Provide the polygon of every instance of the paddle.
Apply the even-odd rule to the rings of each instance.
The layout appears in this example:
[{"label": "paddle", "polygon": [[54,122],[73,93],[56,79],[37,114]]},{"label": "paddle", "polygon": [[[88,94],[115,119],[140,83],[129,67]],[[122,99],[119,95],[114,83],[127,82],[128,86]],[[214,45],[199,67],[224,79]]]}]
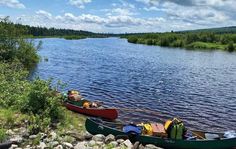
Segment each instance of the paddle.
[{"label": "paddle", "polygon": [[190,130],[189,131],[193,132],[191,133],[198,137],[204,140],[205,140],[207,139],[198,134]]}]

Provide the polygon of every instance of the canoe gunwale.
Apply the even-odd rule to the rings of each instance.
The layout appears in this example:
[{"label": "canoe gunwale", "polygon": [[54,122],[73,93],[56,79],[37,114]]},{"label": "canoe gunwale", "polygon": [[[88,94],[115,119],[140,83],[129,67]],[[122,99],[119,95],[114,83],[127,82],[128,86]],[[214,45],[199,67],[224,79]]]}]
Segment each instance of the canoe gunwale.
[{"label": "canoe gunwale", "polygon": [[113,120],[117,118],[118,116],[118,111],[116,109],[112,108],[84,108],[80,106],[75,105],[67,102],[64,102],[65,107],[70,110],[81,114],[86,114],[84,115],[90,116],[104,118],[109,120]]},{"label": "canoe gunwale", "polygon": [[[236,147],[236,138],[223,138],[219,140],[176,140],[168,138],[163,138],[154,136],[140,135],[141,136],[137,136],[135,139],[145,145],[146,144],[153,144],[163,148],[190,149],[229,149],[235,147]],[[115,128],[113,128],[104,124],[102,124],[96,121],[96,119],[92,118],[88,118],[85,123],[85,126],[88,132],[95,134],[101,133],[105,135],[111,134],[128,135],[122,131]],[[102,133],[102,128],[105,131],[103,132]],[[91,127],[90,129],[88,128]],[[108,132],[110,131],[111,133]]]}]

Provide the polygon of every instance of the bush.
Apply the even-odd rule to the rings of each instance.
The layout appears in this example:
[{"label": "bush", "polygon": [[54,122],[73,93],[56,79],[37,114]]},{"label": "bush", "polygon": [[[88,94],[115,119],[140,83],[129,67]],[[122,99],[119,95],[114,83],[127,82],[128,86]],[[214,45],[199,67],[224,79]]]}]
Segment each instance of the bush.
[{"label": "bush", "polygon": [[18,109],[22,103],[23,103],[26,98],[28,94],[29,86],[30,88],[30,83],[26,80],[25,80],[28,74],[28,72],[24,70],[23,71],[23,66],[19,62],[5,63],[1,63],[0,61],[0,107],[5,108],[11,108]]},{"label": "bush", "polygon": [[29,69],[35,64],[39,61],[39,57],[36,52],[40,47],[39,45],[35,47],[35,44],[34,46],[33,42],[26,41],[23,37],[23,36],[26,32],[27,31],[22,28],[18,28],[6,18],[1,20],[0,21],[0,60],[10,62],[16,60],[14,59],[18,59],[25,67]]},{"label": "bush", "polygon": [[31,89],[30,89],[27,101],[26,101],[24,106],[22,107],[22,111],[24,112],[31,113],[34,115],[39,115],[43,117],[49,117],[52,121],[58,119],[62,117],[61,107],[60,102],[61,98],[60,97],[55,95],[55,91],[54,90],[50,88],[51,81],[46,81],[38,79],[37,79],[32,82],[32,84]]},{"label": "bush", "polygon": [[171,44],[171,46],[176,47],[183,47],[184,46],[184,42],[181,40],[179,39],[175,41]]},{"label": "bush", "polygon": [[166,37],[162,37],[160,40],[160,46],[169,46],[169,44],[170,44],[168,39]]},{"label": "bush", "polygon": [[235,48],[233,44],[233,42],[230,42],[228,45],[227,49],[229,52],[233,52]]},{"label": "bush", "polygon": [[153,40],[152,39],[148,39],[146,43],[148,45],[153,45]]},{"label": "bush", "polygon": [[134,37],[130,36],[132,37],[128,37],[128,42],[133,43],[137,43],[138,39],[139,38]]}]

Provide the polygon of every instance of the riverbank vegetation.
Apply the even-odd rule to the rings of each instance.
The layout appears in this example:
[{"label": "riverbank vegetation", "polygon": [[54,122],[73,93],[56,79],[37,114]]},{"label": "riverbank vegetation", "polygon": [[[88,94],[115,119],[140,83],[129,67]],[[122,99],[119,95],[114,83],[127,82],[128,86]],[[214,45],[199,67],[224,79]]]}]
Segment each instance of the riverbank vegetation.
[{"label": "riverbank vegetation", "polygon": [[36,45],[33,41],[24,39],[24,36],[28,29],[19,28],[12,23],[7,18],[0,20],[0,93],[0,143],[7,139],[7,130],[17,127],[26,126],[30,134],[35,134],[46,131],[54,124],[58,124],[58,127],[64,128],[64,130],[71,125],[77,130],[83,130],[82,126],[77,125],[84,122],[84,117],[79,118],[64,108],[61,103],[61,96],[57,94],[56,88],[51,87],[51,80],[42,80],[37,78],[32,81],[27,80],[30,70],[33,69],[40,59],[36,52],[39,50],[42,43],[40,42]]},{"label": "riverbank vegetation", "polygon": [[128,34],[120,36],[123,38],[127,38],[128,42],[133,43],[137,43],[151,45],[156,45],[166,47],[177,47],[191,49],[215,49],[226,50],[230,52],[234,51],[236,46],[236,33],[223,33],[219,33],[204,31],[205,32],[191,31],[193,32],[187,31],[189,32],[180,32],[160,33],[150,33],[132,34]]}]

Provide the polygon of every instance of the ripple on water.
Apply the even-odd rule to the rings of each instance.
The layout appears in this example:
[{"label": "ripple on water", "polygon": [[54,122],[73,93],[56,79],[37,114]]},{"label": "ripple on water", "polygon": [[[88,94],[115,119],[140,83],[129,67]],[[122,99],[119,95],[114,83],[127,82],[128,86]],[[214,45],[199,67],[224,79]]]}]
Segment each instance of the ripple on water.
[{"label": "ripple on water", "polygon": [[[91,100],[102,100],[106,105],[121,108],[119,112],[119,116],[122,120],[139,122],[144,121],[156,121],[169,119],[175,116],[179,117],[185,122],[187,126],[196,129],[212,131],[216,130],[221,131],[235,129],[236,119],[236,54],[217,51],[212,52],[180,50],[171,48],[163,48],[155,46],[150,46],[131,44],[124,39],[112,38],[106,38],[102,39],[65,40],[61,39],[43,39],[43,46],[39,53],[42,57],[46,57],[50,60],[40,62],[37,67],[33,75],[38,75],[42,78],[48,78],[52,77],[60,80],[68,84],[67,89],[77,89],[81,91],[82,95]],[[148,109],[149,112],[145,111],[141,112],[134,109]],[[132,111],[126,111],[121,109],[129,109]]]}]

